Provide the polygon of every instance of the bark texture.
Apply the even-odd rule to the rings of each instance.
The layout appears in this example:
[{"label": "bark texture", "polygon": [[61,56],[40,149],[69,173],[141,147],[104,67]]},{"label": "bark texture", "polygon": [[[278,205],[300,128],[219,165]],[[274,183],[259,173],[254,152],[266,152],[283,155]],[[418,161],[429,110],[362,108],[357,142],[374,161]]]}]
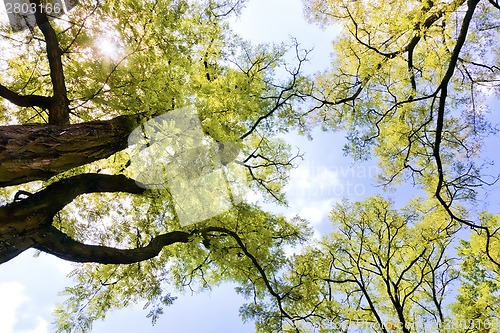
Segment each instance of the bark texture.
[{"label": "bark texture", "polygon": [[127,147],[128,136],[133,129],[138,126],[143,118],[140,114],[132,116],[122,116],[106,121],[98,121],[69,125],[24,125],[0,126],[0,187],[20,184],[35,180],[44,180],[75,167],[108,157],[117,152]]},{"label": "bark texture", "polygon": [[56,32],[50,24],[47,16],[45,12],[41,11],[40,0],[30,0],[30,2],[36,4],[35,18],[37,24],[45,38],[46,47],[46,51],[50,69],[50,73],[53,89],[53,95],[51,98],[49,108],[49,124],[62,125],[69,124],[69,104],[67,96],[67,91],[64,74],[62,60],[63,53],[59,46]]}]

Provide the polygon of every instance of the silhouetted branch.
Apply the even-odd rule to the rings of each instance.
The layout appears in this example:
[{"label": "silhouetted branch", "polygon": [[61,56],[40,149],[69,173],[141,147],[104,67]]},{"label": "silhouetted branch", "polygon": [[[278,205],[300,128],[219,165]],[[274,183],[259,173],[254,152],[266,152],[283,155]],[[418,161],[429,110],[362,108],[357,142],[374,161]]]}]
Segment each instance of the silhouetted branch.
[{"label": "silhouetted branch", "polygon": [[53,227],[49,227],[40,242],[34,246],[37,249],[56,256],[62,259],[74,262],[90,262],[106,264],[130,264],[135,263],[156,257],[164,247],[176,243],[185,243],[189,241],[190,234],[186,232],[176,231],[171,232],[157,236],[146,246],[133,249],[119,249],[111,247],[84,244],[74,240],[62,232]]}]

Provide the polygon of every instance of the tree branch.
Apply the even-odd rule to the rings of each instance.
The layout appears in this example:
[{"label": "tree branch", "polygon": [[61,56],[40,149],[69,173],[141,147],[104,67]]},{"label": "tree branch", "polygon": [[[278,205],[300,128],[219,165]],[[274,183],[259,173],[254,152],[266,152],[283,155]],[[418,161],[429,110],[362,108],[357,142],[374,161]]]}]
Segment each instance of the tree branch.
[{"label": "tree branch", "polygon": [[459,55],[467,37],[469,26],[472,20],[474,12],[479,1],[480,0],[468,0],[468,9],[462,23],[461,29],[446,72],[437,90],[437,91],[441,91],[439,98],[439,102],[437,115],[435,141],[433,151],[433,155],[435,159],[438,173],[438,182],[435,193],[437,199],[452,217],[469,226],[474,227],[478,227],[470,222],[457,218],[451,210],[450,206],[441,195],[441,192],[445,183],[443,166],[441,158],[440,151],[444,126],[444,120],[446,108],[446,101],[448,93],[448,85],[453,75],[459,59]]},{"label": "tree branch", "polygon": [[498,0],[488,0],[490,4],[492,4],[496,9],[500,10],[500,6],[498,2]]},{"label": "tree branch", "polygon": [[[81,194],[101,192],[117,192],[140,193],[146,191],[136,184],[134,180],[121,175],[84,174],[61,180],[48,186],[44,189],[20,201],[15,201],[8,205],[0,207],[0,264],[13,258],[27,249],[44,241],[45,237],[51,233],[46,230],[51,227],[55,214]],[[64,246],[65,242],[72,246],[76,246],[62,237],[56,238],[52,235],[47,239],[48,252],[52,243],[57,253],[57,246]]]},{"label": "tree branch", "polygon": [[297,67],[293,70],[288,70],[288,72],[291,76],[291,80],[285,87],[281,87],[281,91],[279,92],[278,96],[269,97],[275,100],[275,102],[271,109],[267,111],[264,115],[259,116],[259,117],[247,131],[247,132],[241,135],[239,139],[242,140],[252,134],[257,128],[261,122],[275,115],[279,110],[293,99],[293,98],[300,97],[294,90],[297,89],[298,83],[304,62],[307,61],[307,57],[310,51],[306,51],[304,56],[299,55],[299,46],[298,42],[295,42],[295,51],[298,62]]},{"label": "tree branch", "polygon": [[88,122],[70,125],[22,125],[0,126],[0,187],[20,184],[35,180],[45,180],[61,172],[101,159],[106,158],[117,152],[126,148],[128,144],[128,136],[145,118],[143,114],[120,116],[109,120]]},{"label": "tree branch", "polygon": [[[385,52],[381,51],[369,43],[364,42],[359,38],[358,33],[358,25],[354,18],[348,9],[346,8],[348,14],[354,26],[355,30],[354,32],[351,32],[356,41],[365,47],[389,59],[392,59],[401,54],[407,52],[413,52],[413,51],[421,39],[424,32],[428,29],[437,21],[443,17],[446,13],[453,12],[459,7],[467,1],[465,0],[455,0],[447,5],[428,16],[422,23],[418,22],[414,28],[414,30],[416,33],[409,41],[406,45],[398,50],[390,52]],[[426,10],[429,11],[430,7]]]},{"label": "tree branch", "polygon": [[458,62],[460,53],[462,48],[465,43],[469,28],[471,22],[476,8],[480,0],[468,0],[468,8],[462,23],[461,29],[446,72],[437,90],[441,92],[439,102],[436,126],[435,142],[433,150],[433,155],[436,163],[438,174],[438,183],[435,191],[435,195],[437,199],[449,215],[457,221],[474,229],[484,230],[486,233],[486,253],[488,257],[496,266],[500,267],[500,263],[492,255],[490,251],[491,239],[492,235],[488,227],[473,222],[459,217],[452,211],[451,204],[447,202],[441,193],[443,188],[447,188],[440,151],[440,146],[442,141],[442,137],[444,129],[444,120],[446,108],[446,102],[448,90],[448,85],[453,75]]},{"label": "tree branch", "polygon": [[18,106],[25,107],[32,107],[37,106],[45,109],[49,108],[51,101],[49,97],[36,95],[21,95],[15,92],[0,84],[0,96],[6,99],[12,103]]},{"label": "tree branch", "polygon": [[109,192],[123,192],[137,194],[143,193],[145,189],[139,186],[135,180],[128,178],[123,175],[87,174],[83,174],[60,180],[48,186],[44,189],[36,193],[21,201],[15,202],[5,207],[11,212],[9,216],[22,221],[22,217],[38,215],[43,215],[46,223],[51,223],[54,215],[72,201],[79,195],[90,193]]},{"label": "tree branch", "polygon": [[288,313],[285,309],[283,305],[283,296],[278,293],[272,286],[272,282],[267,275],[264,269],[260,264],[256,257],[248,250],[240,236],[236,232],[220,227],[207,227],[200,231],[200,233],[216,232],[228,234],[230,236],[234,239],[247,258],[251,261],[253,265],[258,271],[268,291],[276,300],[281,313],[284,317],[292,321],[297,318],[295,318]]},{"label": "tree branch", "polygon": [[91,262],[105,264],[131,264],[150,259],[158,255],[164,247],[176,243],[185,243],[189,242],[190,233],[185,232],[175,231],[160,235],[154,238],[147,246],[134,249],[119,249],[110,247],[84,244],[75,240],[53,227],[49,227],[40,242],[33,247],[37,249],[56,256],[62,259],[74,262]]},{"label": "tree branch", "polygon": [[61,57],[63,53],[59,46],[56,32],[50,24],[47,16],[41,5],[40,0],[30,0],[30,2],[36,4],[35,18],[38,27],[39,27],[45,38],[46,44],[46,49],[50,70],[50,75],[53,87],[53,95],[51,98],[51,104],[49,108],[49,123],[51,124],[60,125],[69,124],[69,102],[67,97],[67,93],[62,62]]}]

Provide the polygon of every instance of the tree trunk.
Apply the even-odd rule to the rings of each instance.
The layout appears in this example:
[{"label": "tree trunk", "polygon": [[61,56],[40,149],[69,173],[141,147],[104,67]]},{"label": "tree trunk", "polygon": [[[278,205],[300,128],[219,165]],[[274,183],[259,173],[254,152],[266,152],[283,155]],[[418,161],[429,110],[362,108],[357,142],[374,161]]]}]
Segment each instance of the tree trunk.
[{"label": "tree trunk", "polygon": [[117,152],[126,148],[129,134],[135,128],[145,119],[143,115],[134,115],[130,116],[122,116],[104,121],[97,121],[68,125],[48,125],[47,124],[0,126],[0,187],[20,184],[35,180],[44,180],[75,167],[108,157]]}]

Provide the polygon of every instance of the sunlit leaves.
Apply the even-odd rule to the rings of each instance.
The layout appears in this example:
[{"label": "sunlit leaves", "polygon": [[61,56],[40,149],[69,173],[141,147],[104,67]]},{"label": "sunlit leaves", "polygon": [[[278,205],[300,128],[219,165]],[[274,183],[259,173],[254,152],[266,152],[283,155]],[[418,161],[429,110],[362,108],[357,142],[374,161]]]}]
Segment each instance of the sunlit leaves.
[{"label": "sunlit leaves", "polygon": [[85,330],[91,322],[104,317],[108,309],[115,307],[119,308],[143,301],[147,302],[144,306],[149,309],[149,317],[155,322],[165,306],[171,304],[175,297],[171,295],[171,289],[199,291],[215,286],[224,281],[233,281],[241,286],[238,290],[248,297],[264,297],[271,287],[279,291],[279,283],[273,275],[263,276],[256,267],[255,263],[264,263],[262,267],[266,272],[278,271],[286,264],[285,246],[292,246],[301,242],[308,236],[307,229],[303,220],[287,221],[283,218],[264,212],[252,206],[240,205],[237,209],[189,228],[193,230],[203,230],[198,234],[193,234],[192,241],[187,244],[170,246],[164,249],[159,257],[138,264],[116,266],[86,265],[77,268],[73,274],[77,279],[77,285],[66,289],[66,294],[70,296],[56,313],[59,330],[66,332],[68,328]]},{"label": "sunlit leaves", "polygon": [[[476,323],[483,325],[488,322],[496,321],[500,320],[498,303],[500,305],[500,285],[499,281],[500,271],[499,267],[492,262],[485,252],[487,238],[484,231],[471,232],[470,240],[460,242],[459,253],[464,259],[461,264],[462,278],[458,296],[456,300],[451,307],[457,320],[477,319]],[[500,260],[500,255],[498,250],[500,246],[499,238],[496,232],[493,237],[489,238],[490,254],[496,261]],[[498,217],[490,214],[483,214],[482,218],[485,225],[498,230]]]},{"label": "sunlit leaves", "polygon": [[[318,119],[328,127],[347,130],[349,142],[346,151],[356,158],[370,157],[373,153],[378,158],[382,172],[382,183],[387,184],[410,180],[429,189],[430,193],[435,192],[437,172],[434,157],[437,110],[441,99],[442,80],[449,71],[448,65],[451,61],[466,7],[464,0],[452,1],[405,2],[395,1],[376,2],[356,1],[312,1],[304,1],[308,18],[323,25],[330,24],[342,27],[342,33],[334,44],[335,51],[332,68],[318,77],[315,97],[323,106]],[[468,31],[467,40],[459,55],[459,60],[443,101],[444,123],[440,148],[440,157],[446,168],[443,172],[452,193],[446,200],[475,199],[475,190],[466,191],[463,184],[456,184],[455,179],[468,178],[468,189],[481,185],[481,176],[477,164],[481,143],[485,136],[494,132],[484,117],[487,107],[484,101],[485,87],[495,85],[492,79],[499,76],[498,61],[494,56],[494,38],[487,37],[495,30],[486,20],[498,21],[498,11],[489,4],[481,2],[474,17],[475,26]]]},{"label": "sunlit leaves", "polygon": [[458,261],[450,255],[452,250],[453,234],[457,227],[440,207],[416,200],[400,210],[392,208],[392,204],[376,195],[363,202],[343,202],[335,206],[331,214],[334,232],[292,256],[289,268],[282,272],[282,310],[275,308],[266,308],[267,303],[260,302],[245,308],[245,315],[256,318],[264,332],[271,332],[277,327],[294,329],[300,332],[330,332],[351,329],[372,330],[378,332],[389,328],[391,321],[397,328],[401,325],[412,331],[421,331],[424,321],[430,331],[444,325],[451,315],[447,310],[444,301],[452,288],[457,286],[458,271],[457,267]]}]

